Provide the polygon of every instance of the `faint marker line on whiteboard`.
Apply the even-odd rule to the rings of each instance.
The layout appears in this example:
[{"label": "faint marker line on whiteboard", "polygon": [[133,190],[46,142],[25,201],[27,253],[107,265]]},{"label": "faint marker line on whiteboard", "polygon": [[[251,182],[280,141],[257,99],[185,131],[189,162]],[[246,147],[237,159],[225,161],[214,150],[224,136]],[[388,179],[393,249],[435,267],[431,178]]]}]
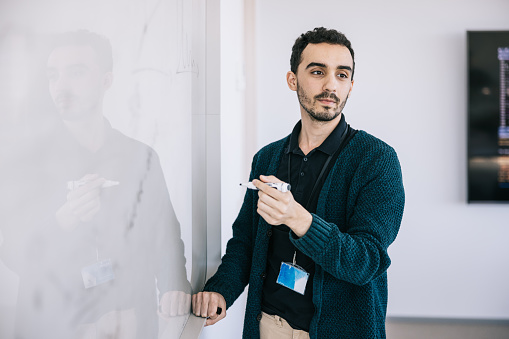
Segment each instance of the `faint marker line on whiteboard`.
[{"label": "faint marker line on whiteboard", "polygon": [[134,69],[133,69],[131,73],[134,74],[145,72],[152,72],[159,73],[165,76],[170,77],[171,75],[172,74],[168,72],[161,69],[149,67],[142,67]]},{"label": "faint marker line on whiteboard", "polygon": [[163,0],[159,0],[154,7],[151,13],[148,18],[145,19],[143,26],[143,30],[140,39],[138,49],[138,54],[137,58],[138,62],[140,60],[145,38],[146,37],[149,26],[155,15]]},{"label": "faint marker line on whiteboard", "polygon": [[178,48],[179,50],[179,60],[177,69],[176,74],[186,73],[193,73],[199,76],[199,68],[193,57],[192,53],[192,49],[189,45],[188,33],[184,33],[184,17],[183,0],[178,0],[178,19],[181,21],[178,23],[180,27]]}]

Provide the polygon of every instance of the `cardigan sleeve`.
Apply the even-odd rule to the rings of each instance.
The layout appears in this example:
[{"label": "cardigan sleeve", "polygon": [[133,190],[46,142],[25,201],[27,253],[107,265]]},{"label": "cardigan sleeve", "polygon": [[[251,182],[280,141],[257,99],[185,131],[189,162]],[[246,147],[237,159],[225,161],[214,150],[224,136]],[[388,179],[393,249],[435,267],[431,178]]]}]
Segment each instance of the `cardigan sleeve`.
[{"label": "cardigan sleeve", "polygon": [[350,206],[347,210],[345,221],[346,225],[336,225],[315,214],[308,232],[299,239],[292,232],[290,237],[295,246],[330,274],[339,279],[358,285],[365,285],[385,272],[391,263],[386,249],[395,239],[399,229],[402,217],[405,199],[400,165],[394,150],[388,146],[383,152],[379,152],[356,168],[349,186],[348,200],[353,201],[348,203],[334,187],[330,188],[326,209],[329,215],[339,208],[335,204],[343,203]]},{"label": "cardigan sleeve", "polygon": [[[232,226],[233,232],[232,238],[228,241],[225,255],[221,258],[221,263],[217,271],[207,282],[204,288],[204,291],[216,292],[222,295],[226,301],[227,308],[229,308],[240,295],[249,282],[250,270],[251,269],[253,248],[255,234],[253,234],[254,227],[256,220],[256,204],[255,197],[256,191],[247,189],[245,195],[242,207],[237,217]],[[250,180],[254,178],[254,171],[258,154],[254,157],[251,171]]]}]

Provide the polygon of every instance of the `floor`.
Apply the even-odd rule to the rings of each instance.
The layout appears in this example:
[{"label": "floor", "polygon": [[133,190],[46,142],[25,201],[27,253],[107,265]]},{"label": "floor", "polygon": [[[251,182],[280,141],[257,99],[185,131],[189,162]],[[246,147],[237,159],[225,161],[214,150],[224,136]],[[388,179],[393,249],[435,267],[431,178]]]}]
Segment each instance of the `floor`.
[{"label": "floor", "polygon": [[387,320],[386,327],[387,339],[509,339],[509,321],[473,320],[455,320],[433,319],[418,319],[396,318],[391,318]]}]

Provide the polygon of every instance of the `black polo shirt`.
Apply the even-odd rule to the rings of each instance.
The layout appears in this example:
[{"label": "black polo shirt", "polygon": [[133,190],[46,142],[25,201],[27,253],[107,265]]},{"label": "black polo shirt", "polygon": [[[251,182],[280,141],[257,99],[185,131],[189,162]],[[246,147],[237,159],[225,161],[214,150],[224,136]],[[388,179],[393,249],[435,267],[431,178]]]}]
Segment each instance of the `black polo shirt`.
[{"label": "black polo shirt", "polygon": [[[313,279],[315,270],[315,264],[311,259],[295,248],[289,237],[290,228],[285,225],[272,226],[272,236],[270,237],[265,281],[262,294],[262,311],[272,315],[278,315],[286,320],[293,328],[302,330],[309,331],[311,319],[314,313],[314,306],[312,302]],[[337,126],[321,145],[305,155],[300,148],[298,142],[299,135],[301,131],[301,120],[297,123],[292,132],[289,144],[285,151],[277,175],[278,179],[291,183],[291,191],[296,201],[303,206],[311,213],[315,213],[318,201],[319,194],[329,172],[336,160],[341,148],[345,145],[355,132],[347,124],[343,114]],[[304,296],[276,283],[280,268],[282,262],[292,262],[296,250],[296,264],[310,273]]]}]

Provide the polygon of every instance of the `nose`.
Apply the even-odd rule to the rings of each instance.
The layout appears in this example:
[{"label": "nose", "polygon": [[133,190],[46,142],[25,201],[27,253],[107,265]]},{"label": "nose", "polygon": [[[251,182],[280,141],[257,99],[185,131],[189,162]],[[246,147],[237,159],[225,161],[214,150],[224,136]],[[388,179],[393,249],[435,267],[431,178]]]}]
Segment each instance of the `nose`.
[{"label": "nose", "polygon": [[330,93],[336,93],[337,87],[336,75],[334,74],[330,74],[324,78],[324,81],[323,90]]},{"label": "nose", "polygon": [[66,80],[64,76],[61,76],[49,82],[49,92],[55,104],[60,104],[62,100],[66,100],[64,99],[70,95],[70,93],[69,82]]},{"label": "nose", "polygon": [[55,92],[62,92],[66,90],[69,86],[68,80],[66,76],[62,74],[58,74],[53,77],[49,80],[50,89]]}]

